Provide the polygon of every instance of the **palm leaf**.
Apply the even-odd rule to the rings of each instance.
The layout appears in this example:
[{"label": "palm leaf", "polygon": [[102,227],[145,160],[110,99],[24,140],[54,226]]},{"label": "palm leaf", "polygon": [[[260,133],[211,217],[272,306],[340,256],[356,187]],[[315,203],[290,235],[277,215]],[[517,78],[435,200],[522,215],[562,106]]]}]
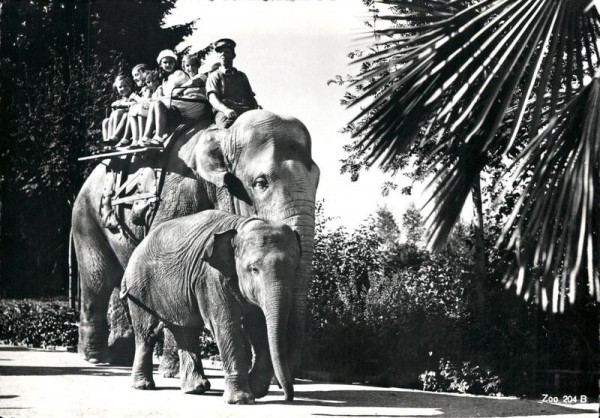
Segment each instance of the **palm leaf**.
[{"label": "palm leaf", "polygon": [[[600,301],[600,285],[597,270],[600,261],[598,223],[600,212],[600,110],[600,79],[596,78],[556,114],[548,126],[528,144],[519,157],[513,177],[522,179],[526,186],[503,230],[503,238],[508,239],[508,248],[514,250],[521,259],[521,263],[514,263],[511,270],[506,273],[507,286],[516,285],[518,293],[524,293],[529,297],[535,289],[535,295],[544,305],[551,304],[554,310],[563,311],[568,297],[569,302],[574,302],[577,276],[582,273],[587,275],[587,287],[590,294]],[[538,264],[542,264],[541,281],[534,275],[527,276],[524,271]]]},{"label": "palm leaf", "polygon": [[[573,112],[582,110],[581,102],[592,96],[584,87],[600,58],[596,46],[599,18],[596,8],[586,12],[589,0],[524,0],[434,1],[384,0],[383,3],[401,8],[404,16],[385,16],[390,26],[378,32],[387,37],[377,52],[361,59],[372,62],[356,79],[356,85],[363,86],[362,93],[351,105],[368,103],[351,123],[361,122],[354,133],[360,140],[360,150],[369,165],[377,163],[384,169],[419,142],[427,152],[424,161],[433,171],[429,239],[434,248],[438,248],[446,241],[476,180],[490,159],[503,155],[518,155],[528,143],[520,158],[527,162],[546,155],[537,149],[543,144],[553,150],[551,162],[557,167],[537,170],[530,180],[520,176],[527,184],[525,191],[541,201],[524,201],[512,222],[511,249],[520,252],[513,274],[521,292],[530,289],[523,272],[535,261],[544,263],[544,289],[559,289],[546,295],[556,308],[567,289],[573,288],[573,277],[586,266],[590,225],[580,205],[591,205],[590,184],[576,186],[563,178],[567,173],[589,179],[588,172],[582,171],[580,159],[586,157],[589,164],[597,157],[588,141],[593,135],[577,139],[588,147],[571,156],[572,135],[578,133]],[[532,216],[552,215],[554,223],[567,219],[577,219],[559,234],[554,228],[542,228]],[[535,233],[548,240],[555,238],[557,242],[531,249],[522,246]],[[566,274],[557,287],[550,279],[551,273],[561,270]],[[561,196],[560,204],[550,202],[547,196]],[[549,189],[540,195],[539,187]]]}]

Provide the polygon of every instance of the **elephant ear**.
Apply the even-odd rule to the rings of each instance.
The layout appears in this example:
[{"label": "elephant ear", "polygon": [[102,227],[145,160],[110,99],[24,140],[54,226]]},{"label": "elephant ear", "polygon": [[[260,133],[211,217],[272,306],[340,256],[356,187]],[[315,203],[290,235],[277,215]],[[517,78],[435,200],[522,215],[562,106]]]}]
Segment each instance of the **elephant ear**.
[{"label": "elephant ear", "polygon": [[207,129],[201,135],[196,146],[192,163],[192,168],[205,180],[216,185],[218,187],[226,187],[232,195],[251,206],[252,200],[243,186],[242,182],[229,171],[229,166],[225,157],[224,148],[230,139],[231,131],[224,129]]},{"label": "elephant ear", "polygon": [[223,150],[223,145],[229,134],[229,130],[219,129],[207,129],[201,135],[196,146],[192,163],[193,167],[202,178],[220,187],[226,186],[226,176],[230,174]]},{"label": "elephant ear", "polygon": [[221,272],[225,276],[230,278],[236,276],[235,260],[234,255],[233,240],[237,233],[236,229],[232,229],[222,232],[214,233],[208,240],[202,253],[201,258],[214,268]]}]

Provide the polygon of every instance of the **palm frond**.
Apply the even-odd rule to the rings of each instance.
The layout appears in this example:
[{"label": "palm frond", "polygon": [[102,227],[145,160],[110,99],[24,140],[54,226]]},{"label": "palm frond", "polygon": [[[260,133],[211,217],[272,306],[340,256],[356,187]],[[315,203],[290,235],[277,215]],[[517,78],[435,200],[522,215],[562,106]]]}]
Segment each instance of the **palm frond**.
[{"label": "palm frond", "polygon": [[[534,161],[543,157],[562,169],[546,167],[532,167],[523,203],[513,221],[514,235],[510,236],[511,248],[519,251],[515,284],[526,290],[524,269],[535,260],[544,263],[544,289],[554,289],[545,296],[558,307],[573,278],[586,264],[591,224],[581,205],[592,205],[589,179],[591,168],[585,173],[582,161],[595,162],[598,155],[590,148],[593,134],[576,130],[574,112],[580,110],[582,97],[591,98],[593,87],[587,87],[600,58],[597,47],[600,16],[595,8],[585,11],[590,0],[458,0],[447,2],[428,0],[381,0],[385,4],[395,6],[403,14],[385,16],[390,26],[377,32],[386,39],[375,53],[360,59],[372,62],[355,80],[355,85],[363,86],[362,94],[351,104],[365,106],[352,122],[362,121],[354,133],[360,140],[360,150],[369,165],[377,163],[385,170],[390,163],[419,143],[427,150],[424,161],[433,171],[429,239],[434,248],[439,248],[446,240],[457,220],[474,182],[492,157],[521,154],[523,161]],[[575,223],[560,229],[537,226],[531,217],[552,216],[554,222],[576,219]],[[544,239],[556,239],[556,243],[534,249],[524,248],[521,243],[540,233]],[[551,272],[559,270],[570,276],[550,287]],[[565,175],[572,175],[589,183],[577,185]],[[585,147],[578,151],[565,154],[576,143]],[[550,201],[544,193],[551,193],[561,203]],[[598,295],[598,288],[591,278],[594,294]],[[540,154],[541,144],[549,149]],[[586,136],[574,138],[579,131]]]},{"label": "palm frond", "polygon": [[[527,184],[504,229],[502,239],[507,238],[509,248],[518,254],[518,260],[505,275],[507,286],[515,285],[518,293],[531,296],[533,292],[544,305],[551,304],[553,310],[563,311],[567,301],[574,302],[577,275],[587,274],[587,287],[590,294],[600,301],[600,284],[597,270],[600,260],[599,216],[600,212],[600,116],[600,79],[596,78],[566,104],[542,132],[537,135],[520,154],[514,176]],[[536,274],[525,274],[534,267],[542,264],[541,281]]]}]

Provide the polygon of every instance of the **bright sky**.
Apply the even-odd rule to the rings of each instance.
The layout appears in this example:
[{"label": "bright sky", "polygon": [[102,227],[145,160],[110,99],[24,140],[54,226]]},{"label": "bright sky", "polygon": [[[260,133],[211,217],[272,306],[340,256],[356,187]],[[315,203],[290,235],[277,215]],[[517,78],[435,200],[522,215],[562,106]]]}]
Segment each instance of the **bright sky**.
[{"label": "bright sky", "polygon": [[327,85],[327,81],[335,76],[353,73],[355,69],[349,65],[348,53],[360,47],[368,28],[362,21],[369,19],[368,10],[360,0],[275,0],[268,1],[242,0],[179,0],[173,13],[166,21],[167,25],[195,21],[195,31],[187,40],[194,50],[200,50],[217,39],[225,37],[234,39],[237,44],[235,66],[247,74],[261,106],[277,113],[293,115],[304,122],[313,138],[313,158],[322,171],[317,198],[325,201],[325,215],[339,218],[339,223],[353,229],[379,206],[387,205],[400,224],[402,214],[411,202],[421,205],[422,196],[403,196],[399,189],[410,184],[405,178],[399,176],[400,188],[385,198],[380,193],[381,185],[386,178],[377,169],[363,174],[358,182],[351,182],[348,175],[340,175],[341,160],[344,156],[343,145],[351,142],[351,137],[338,133],[352,117],[352,112],[338,104],[345,90],[337,85]]}]

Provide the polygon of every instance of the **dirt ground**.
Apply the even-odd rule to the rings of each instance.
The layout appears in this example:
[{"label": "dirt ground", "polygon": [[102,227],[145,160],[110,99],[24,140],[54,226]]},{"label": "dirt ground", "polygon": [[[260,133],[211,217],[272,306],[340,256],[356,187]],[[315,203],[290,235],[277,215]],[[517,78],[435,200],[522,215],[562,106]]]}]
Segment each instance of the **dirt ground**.
[{"label": "dirt ground", "polygon": [[598,402],[566,406],[555,404],[509,398],[498,398],[434,393],[401,389],[300,381],[295,384],[296,399],[292,402],[284,402],[281,390],[273,385],[268,396],[257,401],[255,405],[226,405],[221,398],[223,391],[223,373],[212,368],[207,371],[213,389],[205,395],[185,395],[179,389],[179,380],[162,378],[155,373],[157,391],[138,391],[131,388],[130,368],[124,367],[92,366],[74,353],[29,349],[20,347],[0,346],[0,417],[181,417],[185,416],[224,417],[463,417],[598,417]]}]

